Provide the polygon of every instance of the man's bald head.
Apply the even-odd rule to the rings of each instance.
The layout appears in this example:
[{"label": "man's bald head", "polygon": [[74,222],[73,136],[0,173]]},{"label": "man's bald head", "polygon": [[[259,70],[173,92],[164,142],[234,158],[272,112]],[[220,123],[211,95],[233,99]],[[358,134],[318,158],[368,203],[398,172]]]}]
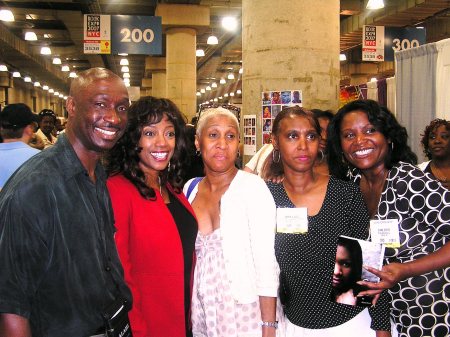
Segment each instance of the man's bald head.
[{"label": "man's bald head", "polygon": [[78,77],[73,80],[70,89],[69,96],[74,96],[84,89],[88,87],[91,83],[99,80],[108,79],[116,79],[122,81],[120,77],[108,69],[98,67],[96,68],[92,68],[79,73],[78,72]]}]

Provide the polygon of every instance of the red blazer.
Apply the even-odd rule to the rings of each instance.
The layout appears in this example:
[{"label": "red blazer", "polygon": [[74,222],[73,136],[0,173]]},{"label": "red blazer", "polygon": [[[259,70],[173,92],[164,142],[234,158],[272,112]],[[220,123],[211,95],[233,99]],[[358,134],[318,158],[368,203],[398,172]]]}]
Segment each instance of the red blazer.
[{"label": "red blazer", "polygon": [[[112,201],[117,231],[115,235],[115,239],[119,255],[124,268],[126,282],[132,291],[133,299],[133,307],[129,314],[133,337],[185,337],[184,290],[184,271],[183,250],[177,227],[170,212],[158,192],[157,199],[153,201],[145,200],[134,185],[122,175],[117,175],[106,180]],[[177,194],[168,184],[167,187],[194,216],[193,210],[183,193]]]}]

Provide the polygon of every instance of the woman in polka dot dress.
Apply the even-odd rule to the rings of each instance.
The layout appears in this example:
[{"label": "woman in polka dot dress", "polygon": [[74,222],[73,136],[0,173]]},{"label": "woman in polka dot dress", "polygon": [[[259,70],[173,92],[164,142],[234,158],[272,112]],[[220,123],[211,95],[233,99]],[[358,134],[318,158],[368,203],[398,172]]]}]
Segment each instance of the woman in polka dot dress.
[{"label": "woman in polka dot dress", "polygon": [[[353,183],[342,181],[330,176],[317,173],[313,169],[318,153],[320,137],[320,125],[312,113],[299,107],[293,107],[282,110],[275,119],[272,138],[274,149],[269,175],[278,176],[283,172],[284,178],[282,183],[267,183],[277,205],[277,231],[275,245],[276,256],[280,267],[280,297],[283,303],[286,316],[286,337],[312,336],[323,337],[390,336],[389,305],[386,296],[374,307],[369,310],[361,306],[337,303],[331,300],[333,272],[339,235],[344,235],[363,239],[367,238],[369,221],[368,214],[360,191]],[[293,223],[292,218],[300,219]]]},{"label": "woman in polka dot dress", "polygon": [[275,228],[275,205],[272,197],[263,180],[257,176],[237,169],[234,164],[238,152],[239,140],[239,126],[236,117],[228,110],[221,108],[205,110],[198,121],[196,139],[196,147],[201,153],[205,168],[205,177],[199,182],[198,178],[187,182],[184,190],[195,211],[198,220],[199,228],[195,249],[197,258],[194,276],[192,307],[192,329],[194,337],[275,337],[277,325],[276,318],[276,299],[278,287],[278,268],[274,250]]},{"label": "woman in polka dot dress", "polygon": [[[400,126],[390,111],[371,100],[360,100],[349,103],[338,111],[329,128],[329,148],[331,173],[343,178],[350,169],[350,176],[360,187],[372,218],[377,220],[372,226],[390,222],[394,224],[389,229],[393,245],[386,247],[386,260],[388,264],[383,267],[381,272],[367,268],[382,278],[378,284],[366,283],[371,289],[365,292],[373,294],[387,288],[392,298],[391,315],[401,337],[411,337],[430,336],[441,337],[450,335],[449,307],[450,303],[450,246],[448,242],[450,234],[450,193],[429,175],[412,165],[417,159],[407,144],[407,130]],[[375,240],[376,231],[371,238]]]}]

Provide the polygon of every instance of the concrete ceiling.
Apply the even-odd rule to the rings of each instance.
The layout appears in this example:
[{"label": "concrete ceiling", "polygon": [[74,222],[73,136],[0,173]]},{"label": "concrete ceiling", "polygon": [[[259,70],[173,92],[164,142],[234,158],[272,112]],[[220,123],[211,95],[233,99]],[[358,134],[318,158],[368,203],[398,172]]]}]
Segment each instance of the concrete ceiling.
[{"label": "concrete ceiling", "polygon": [[[227,14],[241,18],[242,0],[168,0],[164,1],[150,0],[145,1],[137,0],[58,0],[46,2],[15,0],[17,1],[0,1],[0,7],[9,7],[13,12],[17,21],[10,23],[0,22],[0,60],[42,82],[46,81],[49,85],[62,89],[67,89],[69,82],[66,73],[60,72],[60,67],[51,64],[51,58],[39,55],[40,47],[45,43],[52,48],[53,54],[57,55],[75,71],[83,70],[95,66],[102,66],[120,74],[120,56],[108,55],[83,55],[83,14],[95,14],[154,15],[157,3],[172,3],[195,4],[210,6],[211,18],[211,28],[198,34],[197,46],[205,49],[206,56],[197,59],[197,81],[200,89],[213,81],[217,81],[231,71],[236,73],[241,66],[242,54],[241,32],[231,33],[225,32],[220,26],[220,19]],[[352,55],[360,54],[361,32],[363,24],[370,24],[402,27],[420,25],[427,27],[427,43],[450,37],[450,0],[385,0],[386,5],[384,9],[370,12],[365,9],[366,0],[341,0],[341,50],[349,54],[349,62],[358,62],[358,56],[352,61]],[[145,72],[145,55],[128,55],[132,86],[141,86],[142,78],[151,74]],[[212,31],[219,39],[219,46],[208,46],[205,41]],[[32,30],[38,35],[38,41],[34,42],[24,41],[24,32]],[[48,33],[48,38],[43,37]]]}]

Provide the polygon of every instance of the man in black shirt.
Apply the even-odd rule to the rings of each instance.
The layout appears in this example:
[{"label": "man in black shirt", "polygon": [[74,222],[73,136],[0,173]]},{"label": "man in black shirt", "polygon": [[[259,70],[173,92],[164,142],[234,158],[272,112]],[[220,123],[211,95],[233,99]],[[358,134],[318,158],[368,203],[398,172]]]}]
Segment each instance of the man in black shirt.
[{"label": "man in black shirt", "polygon": [[129,100],[127,90],[120,77],[105,69],[95,68],[81,73],[73,81],[66,105],[69,117],[66,131],[53,147],[38,154],[21,167],[8,182],[0,193],[0,336],[17,337],[71,337],[90,336],[104,331],[102,314],[118,297],[131,302],[131,295],[123,279],[123,271],[115,248],[113,214],[105,182],[106,176],[99,162],[102,153],[113,146],[123,133],[126,125]]}]

